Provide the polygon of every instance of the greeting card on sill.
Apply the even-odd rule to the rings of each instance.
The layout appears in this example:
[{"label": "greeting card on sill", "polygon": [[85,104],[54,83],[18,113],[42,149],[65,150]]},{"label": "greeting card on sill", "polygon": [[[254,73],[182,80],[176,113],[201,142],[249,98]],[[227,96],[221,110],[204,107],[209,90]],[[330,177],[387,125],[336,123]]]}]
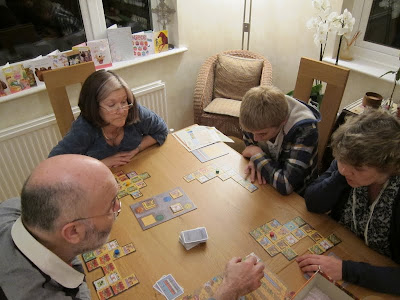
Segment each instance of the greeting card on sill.
[{"label": "greeting card on sill", "polygon": [[163,52],[168,50],[168,30],[161,30],[163,31],[155,32],[154,33],[154,37],[155,53],[158,53]]},{"label": "greeting card on sill", "polygon": [[24,63],[24,67],[30,69],[26,71],[29,74],[34,74],[34,78],[38,86],[44,85],[43,75],[42,75],[44,71],[51,70],[53,67],[53,58],[49,57],[50,56],[47,56],[43,57],[31,60]]},{"label": "greeting card on sill", "polygon": [[9,88],[11,93],[14,93],[19,92],[25,89],[29,89],[30,87],[29,79],[28,78],[24,68],[22,64],[15,64],[11,65],[6,65],[3,69],[4,76],[6,80],[6,84],[7,84]]},{"label": "greeting card on sill", "polygon": [[75,46],[71,49],[74,50],[79,51],[79,58],[81,63],[86,62],[92,61],[92,56],[90,48],[87,46]]},{"label": "greeting card on sill", "polygon": [[107,39],[101,39],[99,40],[88,41],[86,45],[90,48],[92,55],[92,59],[94,62],[96,69],[100,69],[112,66],[112,63],[110,51],[109,44]]},{"label": "greeting card on sill", "polygon": [[134,54],[132,42],[132,35],[130,27],[122,27],[120,28],[107,28],[107,32],[112,60],[114,62],[124,61],[134,59]]},{"label": "greeting card on sill", "polygon": [[68,60],[66,54],[59,51],[60,50],[56,50],[51,53],[50,52],[47,56],[52,58],[53,63],[52,64],[53,69],[68,66]]},{"label": "greeting card on sill", "polygon": [[0,97],[5,96],[11,93],[9,88],[8,87],[7,82],[5,78],[3,73],[1,71],[0,73]]}]

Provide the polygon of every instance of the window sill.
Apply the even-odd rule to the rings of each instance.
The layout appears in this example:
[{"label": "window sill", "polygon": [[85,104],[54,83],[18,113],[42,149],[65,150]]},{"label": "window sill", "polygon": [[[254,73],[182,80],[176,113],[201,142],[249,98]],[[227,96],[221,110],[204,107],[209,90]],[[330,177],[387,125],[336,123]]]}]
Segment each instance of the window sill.
[{"label": "window sill", "polygon": [[[395,74],[388,74],[381,78],[379,77],[390,70],[397,71],[397,67],[388,65],[375,61],[368,60],[360,57],[354,57],[354,59],[350,61],[341,60],[339,59],[338,65],[344,67],[348,68],[357,72],[377,78],[392,83],[395,79]],[[335,58],[324,57],[323,61],[335,64],[336,60]]]},{"label": "window sill", "polygon": [[[117,70],[129,67],[135,65],[155,60],[173,55],[174,55],[188,51],[188,47],[181,47],[163,52],[156,54],[148,55],[150,56],[136,58],[133,60],[126,61],[113,63],[111,67],[105,69],[110,70]],[[2,103],[26,96],[46,90],[45,84],[40,86],[35,87],[2,97],[0,99],[0,103]]]}]

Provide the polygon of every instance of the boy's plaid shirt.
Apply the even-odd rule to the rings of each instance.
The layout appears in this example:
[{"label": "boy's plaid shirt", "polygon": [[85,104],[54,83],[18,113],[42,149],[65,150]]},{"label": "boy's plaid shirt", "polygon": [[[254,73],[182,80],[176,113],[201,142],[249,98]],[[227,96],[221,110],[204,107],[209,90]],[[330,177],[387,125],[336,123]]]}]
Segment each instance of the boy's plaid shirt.
[{"label": "boy's plaid shirt", "polygon": [[[271,185],[282,195],[288,195],[294,191],[302,195],[305,189],[317,176],[317,161],[318,131],[315,123],[308,123],[292,128],[288,134],[284,137],[277,162],[263,152],[252,156],[250,160],[254,162],[256,168],[266,180]],[[258,143],[253,140],[253,134],[244,131],[243,139],[246,146],[253,145],[258,146]]]}]

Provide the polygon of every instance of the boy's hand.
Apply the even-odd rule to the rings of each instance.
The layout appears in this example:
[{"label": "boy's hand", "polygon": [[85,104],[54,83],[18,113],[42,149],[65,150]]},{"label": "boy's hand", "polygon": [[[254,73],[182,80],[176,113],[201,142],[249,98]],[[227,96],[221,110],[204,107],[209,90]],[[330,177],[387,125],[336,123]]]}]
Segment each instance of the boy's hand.
[{"label": "boy's hand", "polygon": [[257,180],[260,185],[265,184],[267,183],[264,177],[262,177],[261,172],[258,172],[255,167],[254,162],[250,161],[249,161],[248,165],[244,171],[245,175],[246,173],[246,178],[245,178],[246,180],[248,176],[250,176],[250,180],[253,184],[257,176]]},{"label": "boy's hand", "polygon": [[264,151],[259,147],[254,145],[250,145],[246,147],[242,153],[243,156],[247,158],[249,158],[256,154],[261,153]]}]

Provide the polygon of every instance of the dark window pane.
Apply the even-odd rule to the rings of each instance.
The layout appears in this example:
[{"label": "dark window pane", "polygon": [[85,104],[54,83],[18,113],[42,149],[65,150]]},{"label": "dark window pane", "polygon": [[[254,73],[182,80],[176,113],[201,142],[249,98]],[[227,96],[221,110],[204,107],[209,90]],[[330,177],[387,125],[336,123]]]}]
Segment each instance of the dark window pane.
[{"label": "dark window pane", "polygon": [[70,50],[71,47],[86,41],[86,36],[84,30],[79,4],[79,0],[7,0],[5,5],[0,5],[0,65],[24,60],[34,58],[40,55],[45,55],[57,49],[61,51]]},{"label": "dark window pane", "polygon": [[116,23],[119,27],[131,27],[133,33],[148,30],[152,30],[152,26],[150,8],[150,0],[103,0],[103,5],[106,22],[106,26],[108,27]]},{"label": "dark window pane", "polygon": [[400,49],[400,24],[399,20],[400,8],[400,0],[374,0],[372,5],[364,40],[370,42],[394,48]]}]

